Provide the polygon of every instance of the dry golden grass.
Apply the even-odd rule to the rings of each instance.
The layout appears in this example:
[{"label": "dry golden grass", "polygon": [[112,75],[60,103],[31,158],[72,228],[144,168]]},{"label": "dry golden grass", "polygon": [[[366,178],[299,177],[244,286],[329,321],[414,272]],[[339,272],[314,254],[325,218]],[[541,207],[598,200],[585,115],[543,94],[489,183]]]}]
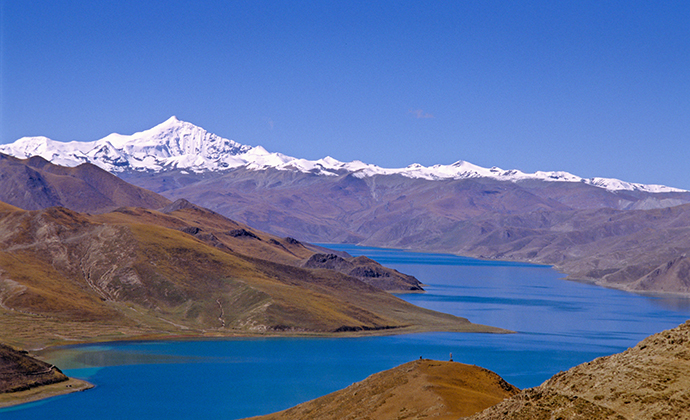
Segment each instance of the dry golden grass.
[{"label": "dry golden grass", "polygon": [[516,394],[519,390],[506,382],[494,373],[479,367],[458,363],[427,360],[417,360],[373,375],[344,389],[278,413],[252,418],[256,420],[287,420],[318,419],[327,420],[366,419],[377,420],[410,419],[431,419],[448,420],[470,415],[496,404],[506,398]]},{"label": "dry golden grass", "polygon": [[[495,328],[471,324],[465,319],[421,309],[351,277],[327,270],[310,270],[262,259],[250,254],[284,254],[278,260],[297,260],[312,252],[300,244],[257,232],[230,234],[237,224],[211,212],[194,208],[179,209],[168,214],[142,209],[123,209],[104,215],[83,215],[60,207],[31,212],[16,211],[0,214],[0,315],[3,321],[0,340],[24,347],[38,347],[59,343],[180,335],[193,336],[216,336],[264,334],[370,334],[421,331],[469,331],[506,332]],[[181,231],[196,224],[200,231],[215,235],[213,240]]]}]

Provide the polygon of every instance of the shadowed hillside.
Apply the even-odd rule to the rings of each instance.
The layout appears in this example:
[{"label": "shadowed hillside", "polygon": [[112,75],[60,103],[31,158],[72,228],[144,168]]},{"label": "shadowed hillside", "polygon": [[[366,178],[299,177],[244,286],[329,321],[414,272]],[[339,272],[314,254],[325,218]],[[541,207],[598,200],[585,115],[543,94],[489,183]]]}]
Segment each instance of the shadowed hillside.
[{"label": "shadowed hillside", "polygon": [[107,212],[122,206],[136,206],[150,208],[160,208],[171,202],[162,196],[127,183],[94,165],[87,163],[71,168],[55,165],[38,156],[25,159],[20,159],[0,153],[0,201],[28,210],[36,210],[54,206],[63,206],[77,211],[95,213]]},{"label": "shadowed hillside", "polygon": [[25,352],[19,351],[0,343],[0,394],[21,391],[31,388],[69,380],[58,368],[54,366],[31,357]]},{"label": "shadowed hillside", "polygon": [[34,358],[25,351],[20,351],[0,343],[0,408],[12,406],[50,397],[84,390],[93,387],[87,382],[67,377],[55,366]]}]

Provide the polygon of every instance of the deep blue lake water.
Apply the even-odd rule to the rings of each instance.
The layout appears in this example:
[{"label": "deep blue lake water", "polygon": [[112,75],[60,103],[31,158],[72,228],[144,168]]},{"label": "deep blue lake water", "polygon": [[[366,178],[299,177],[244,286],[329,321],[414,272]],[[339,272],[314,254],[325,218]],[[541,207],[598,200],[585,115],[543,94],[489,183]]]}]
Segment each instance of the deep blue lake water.
[{"label": "deep blue lake water", "polygon": [[327,245],[354,255],[366,255],[386,265],[415,276],[427,285],[427,293],[399,295],[417,305],[465,317],[474,322],[506,328],[518,333],[507,335],[442,333],[413,334],[385,337],[316,339],[288,338],[112,343],[71,347],[52,356],[68,375],[88,380],[96,385],[95,389],[0,411],[0,419],[136,419],[234,419],[277,411],[345,387],[374,373],[420,357],[447,360],[451,352],[455,361],[483,366],[496,372],[519,388],[536,386],[556,373],[597,357],[622,351],[651,334],[674,327],[690,318],[690,299],[646,297],[563,280],[558,272],[544,266],[479,260],[440,254],[430,254],[340,245]]}]

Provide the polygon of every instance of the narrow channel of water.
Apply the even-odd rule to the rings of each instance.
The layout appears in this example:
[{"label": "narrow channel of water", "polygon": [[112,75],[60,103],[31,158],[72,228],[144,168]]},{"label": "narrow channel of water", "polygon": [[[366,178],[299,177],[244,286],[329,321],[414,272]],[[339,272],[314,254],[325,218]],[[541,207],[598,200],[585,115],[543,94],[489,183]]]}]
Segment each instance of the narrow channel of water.
[{"label": "narrow channel of water", "polygon": [[427,285],[425,294],[405,294],[400,297],[420,306],[465,317],[474,322],[497,326],[517,331],[510,335],[441,333],[412,334],[388,337],[309,339],[288,338],[112,343],[68,348],[54,355],[70,375],[88,380],[97,385],[95,389],[0,411],[2,419],[150,419],[233,419],[277,411],[342,388],[371,374],[420,357],[447,360],[452,352],[454,360],[482,366],[495,371],[519,388],[536,386],[557,372],[600,356],[622,351],[649,335],[675,326],[690,318],[690,300],[646,297],[574,282],[560,280],[561,275],[548,267],[471,259],[461,257],[339,245],[328,245],[355,255],[366,255],[386,265],[415,276]]}]

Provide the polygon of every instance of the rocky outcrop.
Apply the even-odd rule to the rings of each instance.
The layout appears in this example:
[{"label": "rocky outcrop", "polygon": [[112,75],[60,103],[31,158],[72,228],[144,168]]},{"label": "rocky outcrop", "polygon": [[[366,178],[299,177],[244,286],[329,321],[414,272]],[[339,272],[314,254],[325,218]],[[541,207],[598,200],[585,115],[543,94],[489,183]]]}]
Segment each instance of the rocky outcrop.
[{"label": "rocky outcrop", "polygon": [[344,258],[334,254],[327,254],[319,253],[313,255],[301,265],[306,268],[320,268],[333,270],[359,279],[366,283],[383,290],[390,291],[403,291],[407,292],[412,291],[423,291],[422,284],[415,277],[401,273],[396,270],[385,267],[375,261],[364,256],[356,257]]},{"label": "rocky outcrop", "polygon": [[596,359],[556,375],[538,387],[525,390],[513,397],[472,417],[472,420],[526,419],[534,420],[561,419],[565,420],[586,419],[590,420],[605,419],[690,419],[690,321],[676,328],[653,335],[622,353]]}]

